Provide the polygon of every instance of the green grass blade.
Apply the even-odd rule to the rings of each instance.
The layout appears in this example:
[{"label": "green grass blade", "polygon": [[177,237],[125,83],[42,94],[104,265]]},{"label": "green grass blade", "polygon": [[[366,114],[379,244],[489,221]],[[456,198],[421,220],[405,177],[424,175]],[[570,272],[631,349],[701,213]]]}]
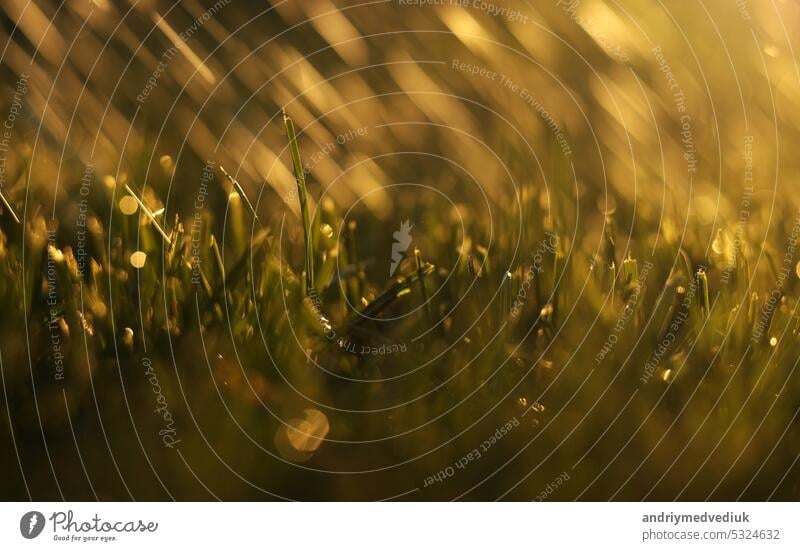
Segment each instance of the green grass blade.
[{"label": "green grass blade", "polygon": [[308,210],[307,189],[295,130],[292,119],[283,111],[284,121],[288,137],[295,175],[302,219],[304,232],[306,287],[306,293],[314,289],[314,265],[313,244],[311,232],[311,223]]},{"label": "green grass blade", "polygon": [[13,218],[17,224],[20,224],[20,220],[16,212],[16,210],[11,202],[6,196],[1,187],[0,190],[0,199]]},{"label": "green grass blade", "polygon": [[168,246],[172,246],[172,240],[159,223],[155,214],[148,208],[134,191],[130,187],[126,182],[125,187],[126,192],[130,194],[136,201],[141,209],[150,220],[156,229],[161,235]]},{"label": "green grass blade", "polygon": [[253,217],[256,221],[260,222],[258,216],[254,207],[245,193],[242,187],[236,179],[227,172],[221,164],[219,166],[220,170],[226,178],[231,184],[237,193],[241,198],[247,208],[250,212]]}]

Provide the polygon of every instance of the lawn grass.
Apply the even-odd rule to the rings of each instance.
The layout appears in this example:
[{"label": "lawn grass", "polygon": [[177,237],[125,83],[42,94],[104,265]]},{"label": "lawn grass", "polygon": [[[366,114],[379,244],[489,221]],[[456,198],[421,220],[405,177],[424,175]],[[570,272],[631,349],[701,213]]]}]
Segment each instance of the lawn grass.
[{"label": "lawn grass", "polygon": [[[498,487],[519,499],[563,470],[573,478],[562,497],[664,498],[686,483],[682,497],[732,497],[764,459],[785,466],[795,435],[783,431],[797,405],[798,326],[795,266],[781,283],[776,270],[752,272],[756,244],[719,245],[706,258],[665,238],[653,249],[640,240],[620,245],[614,214],[607,215],[594,254],[577,244],[558,220],[547,219],[534,189],[525,189],[523,211],[545,222],[529,226],[520,237],[521,246],[502,235],[490,249],[484,239],[490,229],[463,204],[472,223],[462,236],[454,217],[439,212],[430,228],[446,238],[425,241],[429,248],[408,250],[394,278],[379,277],[390,250],[363,249],[371,232],[386,231],[369,218],[347,221],[329,200],[311,223],[302,163],[291,118],[284,118],[300,199],[300,219],[284,219],[258,212],[237,180],[220,166],[211,183],[227,201],[227,227],[217,231],[226,204],[208,205],[199,228],[177,214],[171,219],[129,183],[117,182],[101,191],[115,212],[105,225],[97,211],[90,212],[88,256],[79,263],[64,226],[29,211],[20,223],[4,210],[0,256],[0,296],[8,319],[27,319],[29,349],[14,345],[8,320],[2,336],[5,383],[14,418],[30,420],[14,427],[21,442],[33,439],[40,421],[48,434],[62,434],[68,418],[83,432],[107,428],[107,448],[119,450],[123,439],[137,433],[159,469],[175,464],[174,449],[158,443],[165,419],[151,413],[154,405],[142,362],[153,364],[185,457],[204,456],[214,443],[228,460],[275,491],[310,498],[377,498],[410,487],[418,498],[439,499],[462,493],[475,498],[495,496]],[[485,457],[451,481],[425,483],[511,419],[521,423]],[[184,474],[166,484],[156,478],[136,489],[151,497],[208,497]],[[613,475],[598,483],[595,475],[611,464],[625,465],[645,488]],[[743,495],[760,498],[776,487],[765,468]],[[127,491],[107,469],[98,469],[108,496],[125,497]],[[249,488],[216,486],[224,497],[271,495]],[[136,199],[135,213],[122,214],[118,200],[127,194]],[[304,409],[323,428],[308,437],[302,415]],[[68,484],[73,497],[90,497],[81,481]],[[741,453],[723,480],[715,470]],[[194,466],[207,475],[219,466],[211,461]],[[340,487],[336,481],[350,477],[369,482]],[[645,221],[636,231],[643,236],[656,230]],[[789,497],[792,491],[779,484],[777,496]],[[63,366],[63,379],[54,377],[56,365]],[[398,476],[380,473],[393,464]],[[124,456],[121,469],[136,469]],[[517,466],[494,472],[508,460]],[[324,475],[327,470],[362,474]],[[34,416],[27,401],[40,405]],[[245,209],[230,204],[238,196]],[[780,244],[767,246],[778,256]]]}]

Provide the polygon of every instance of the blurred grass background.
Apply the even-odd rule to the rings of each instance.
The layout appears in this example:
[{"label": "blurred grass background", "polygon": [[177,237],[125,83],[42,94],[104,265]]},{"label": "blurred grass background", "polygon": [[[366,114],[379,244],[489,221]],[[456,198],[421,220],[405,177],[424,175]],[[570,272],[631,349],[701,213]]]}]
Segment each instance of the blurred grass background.
[{"label": "blurred grass background", "polygon": [[[2,6],[2,108],[5,124],[2,193],[11,205],[0,216],[0,270],[4,499],[453,499],[534,499],[562,472],[570,476],[551,499],[796,499],[798,495],[798,260],[792,235],[798,225],[797,158],[800,71],[793,53],[800,12],[794,2],[545,2],[447,3],[295,1],[65,2],[6,0]],[[378,314],[382,321],[358,321],[357,310],[373,307],[392,282],[386,274],[395,233],[405,219],[414,224],[412,249],[435,268]],[[304,291],[303,225],[282,111],[291,114],[307,175],[320,311]],[[348,353],[326,337],[318,312],[360,346],[405,345],[408,351],[368,356]],[[689,289],[692,294],[684,323],[649,381],[639,381]],[[515,418],[521,423],[453,476],[426,484]],[[554,233],[559,246],[547,250],[519,315],[510,314],[536,250]],[[623,270],[625,258],[654,265],[640,283]],[[259,219],[218,169],[222,165],[241,184]],[[165,402],[178,445],[164,446]],[[63,350],[64,379],[58,378],[54,334]],[[610,334],[619,338],[608,355],[596,361]],[[204,285],[192,284],[196,259],[204,269]],[[397,275],[415,275],[413,253]],[[708,282],[709,309],[703,301],[700,266]],[[155,218],[128,197],[127,184]]]}]

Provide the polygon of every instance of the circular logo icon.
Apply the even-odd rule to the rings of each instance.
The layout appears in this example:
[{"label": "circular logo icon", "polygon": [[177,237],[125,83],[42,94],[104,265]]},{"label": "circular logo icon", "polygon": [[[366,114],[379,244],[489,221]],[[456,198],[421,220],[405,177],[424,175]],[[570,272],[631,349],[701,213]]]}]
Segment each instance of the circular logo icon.
[{"label": "circular logo icon", "polygon": [[45,517],[41,512],[35,511],[30,511],[23,515],[20,521],[20,531],[23,537],[27,539],[33,539],[40,535],[44,528],[45,524]]}]

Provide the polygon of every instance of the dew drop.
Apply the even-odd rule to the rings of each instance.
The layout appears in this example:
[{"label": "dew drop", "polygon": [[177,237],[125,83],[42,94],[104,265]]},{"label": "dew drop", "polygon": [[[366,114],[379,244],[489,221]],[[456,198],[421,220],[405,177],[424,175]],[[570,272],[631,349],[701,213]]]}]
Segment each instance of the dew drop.
[{"label": "dew drop", "polygon": [[141,251],[137,251],[132,253],[130,258],[130,262],[133,267],[138,269],[142,268],[145,264],[146,260],[146,253]]},{"label": "dew drop", "polygon": [[725,245],[724,240],[721,229],[718,229],[716,236],[712,244],[713,251],[717,254],[723,254],[725,249]]},{"label": "dew drop", "polygon": [[123,345],[129,348],[133,347],[134,341],[134,333],[132,329],[126,326],[123,331],[121,340]]},{"label": "dew drop", "polygon": [[174,169],[174,163],[172,157],[169,155],[163,155],[159,160],[160,164],[162,168],[166,173],[171,175]]},{"label": "dew drop", "polygon": [[130,195],[126,195],[120,199],[119,203],[119,207],[122,213],[126,215],[132,215],[136,213],[138,209],[138,204],[136,200]]}]

